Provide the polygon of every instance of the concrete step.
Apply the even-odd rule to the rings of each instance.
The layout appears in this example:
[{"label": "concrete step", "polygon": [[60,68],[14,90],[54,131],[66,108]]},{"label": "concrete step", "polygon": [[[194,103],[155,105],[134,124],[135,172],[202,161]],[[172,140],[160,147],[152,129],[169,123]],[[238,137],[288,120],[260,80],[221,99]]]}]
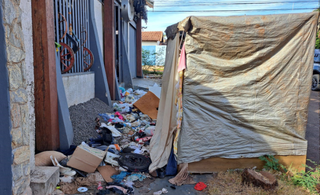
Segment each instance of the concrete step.
[{"label": "concrete step", "polygon": [[34,195],[48,195],[52,193],[55,189],[59,181],[59,169],[58,167],[48,166],[36,166],[34,170],[31,175],[31,181],[30,186]]}]

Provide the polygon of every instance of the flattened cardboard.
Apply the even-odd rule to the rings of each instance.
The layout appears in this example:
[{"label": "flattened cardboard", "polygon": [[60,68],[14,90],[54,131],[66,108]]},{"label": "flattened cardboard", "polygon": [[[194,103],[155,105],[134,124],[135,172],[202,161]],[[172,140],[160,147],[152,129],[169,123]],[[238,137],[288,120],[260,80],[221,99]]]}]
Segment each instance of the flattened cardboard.
[{"label": "flattened cardboard", "polygon": [[148,91],[145,95],[141,97],[138,101],[133,104],[133,106],[137,108],[143,113],[147,115],[153,120],[157,119],[158,109],[160,99],[154,94],[152,92]]},{"label": "flattened cardboard", "polygon": [[99,172],[102,176],[106,182],[113,182],[113,179],[110,177],[112,176],[120,173],[116,170],[115,169],[115,168],[109,165],[105,165],[107,166],[102,166],[98,167],[98,170]]},{"label": "flattened cardboard", "polygon": [[106,153],[107,152],[103,151],[89,147],[90,146],[79,145],[81,146],[78,146],[70,159],[67,164],[69,166],[76,169],[89,173],[94,173],[96,169],[102,161]]}]

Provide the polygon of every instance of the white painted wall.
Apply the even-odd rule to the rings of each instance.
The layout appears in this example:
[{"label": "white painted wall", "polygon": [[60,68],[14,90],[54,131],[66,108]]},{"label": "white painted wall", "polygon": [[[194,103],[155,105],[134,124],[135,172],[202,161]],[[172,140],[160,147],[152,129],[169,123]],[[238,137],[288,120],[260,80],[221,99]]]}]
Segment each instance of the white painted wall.
[{"label": "white painted wall", "polygon": [[28,96],[28,100],[27,104],[28,108],[28,114],[27,121],[29,129],[30,135],[29,133],[30,145],[30,170],[33,170],[35,166],[34,162],[35,140],[35,120],[34,97],[34,71],[33,64],[34,66],[33,55],[33,44],[32,31],[31,0],[21,0],[19,6],[22,12],[21,19],[22,28],[23,34],[23,42],[25,50],[25,64],[22,64],[23,77],[25,81],[23,82],[27,85],[26,89]]},{"label": "white painted wall", "polygon": [[98,33],[99,41],[102,53],[103,56],[103,19],[102,8],[103,8],[101,3],[99,2],[101,1],[95,0],[94,1],[94,12],[96,24],[97,29]]},{"label": "white painted wall", "polygon": [[151,42],[147,41],[149,42],[146,41],[142,41],[142,46],[157,46],[158,45],[157,42]]},{"label": "white painted wall", "polygon": [[78,73],[68,74],[62,75],[62,78],[65,90],[68,106],[69,107],[73,105],[77,105],[77,104],[86,102],[95,97],[95,92],[94,73],[92,72],[88,72],[84,73]]},{"label": "white painted wall", "polygon": [[166,51],[166,45],[158,45],[160,46],[156,46],[156,54],[157,52],[156,59],[156,65],[164,66],[165,65]]}]

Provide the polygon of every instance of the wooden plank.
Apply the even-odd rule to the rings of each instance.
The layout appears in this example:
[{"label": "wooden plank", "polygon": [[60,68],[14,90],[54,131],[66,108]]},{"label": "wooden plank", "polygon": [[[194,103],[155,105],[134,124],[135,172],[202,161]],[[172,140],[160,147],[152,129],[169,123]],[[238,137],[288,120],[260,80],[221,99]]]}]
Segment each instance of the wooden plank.
[{"label": "wooden plank", "polygon": [[[237,159],[215,158],[208,158],[210,159],[205,159],[198,162],[190,163],[188,165],[188,169],[190,173],[209,173],[221,171],[226,171],[232,169],[238,169],[251,168],[255,166],[259,169],[262,169],[264,164],[259,158],[245,158]],[[279,163],[284,165],[289,167],[292,163],[292,166],[300,171],[305,169],[306,168],[300,165],[305,164],[306,164],[306,155],[302,155],[300,156],[275,156],[275,158],[279,159]]]},{"label": "wooden plank", "polygon": [[110,92],[111,99],[115,101],[115,43],[114,16],[114,1],[112,0],[106,0],[104,1],[103,16],[103,23],[104,51],[104,63],[107,79]]},{"label": "wooden plank", "polygon": [[54,20],[54,9],[52,0],[32,0],[33,41],[34,57],[34,76],[35,88],[34,92],[35,98],[35,105],[36,131],[35,135],[36,143],[36,151],[54,150],[58,149],[60,144],[59,139],[58,103],[57,96],[56,67],[55,55]]},{"label": "wooden plank", "polygon": [[143,77],[142,66],[142,35],[141,31],[142,29],[141,18],[140,16],[137,20],[136,37],[136,56],[137,54],[136,61],[136,74],[138,78],[142,78]]}]

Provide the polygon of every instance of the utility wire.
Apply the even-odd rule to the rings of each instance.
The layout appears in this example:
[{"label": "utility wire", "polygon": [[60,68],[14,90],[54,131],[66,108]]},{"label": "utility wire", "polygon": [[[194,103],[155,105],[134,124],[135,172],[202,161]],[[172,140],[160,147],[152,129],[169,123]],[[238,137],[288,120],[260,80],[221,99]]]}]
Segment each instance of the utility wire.
[{"label": "utility wire", "polygon": [[156,1],[155,3],[156,7],[171,7],[175,5],[175,4],[179,6],[186,6],[205,5],[256,5],[275,4],[288,4],[295,3],[299,4],[306,3],[318,3],[318,1],[289,1],[267,2],[255,2],[257,3],[249,2],[194,2],[176,1],[170,1],[170,3],[166,2],[160,3]]},{"label": "utility wire", "polygon": [[[235,12],[239,11],[243,12],[260,11],[280,11],[291,10],[292,12],[292,9],[248,9],[246,10],[160,10],[148,11],[148,13],[157,12]],[[313,10],[318,9],[317,7],[315,8],[296,8],[293,10]]]}]

